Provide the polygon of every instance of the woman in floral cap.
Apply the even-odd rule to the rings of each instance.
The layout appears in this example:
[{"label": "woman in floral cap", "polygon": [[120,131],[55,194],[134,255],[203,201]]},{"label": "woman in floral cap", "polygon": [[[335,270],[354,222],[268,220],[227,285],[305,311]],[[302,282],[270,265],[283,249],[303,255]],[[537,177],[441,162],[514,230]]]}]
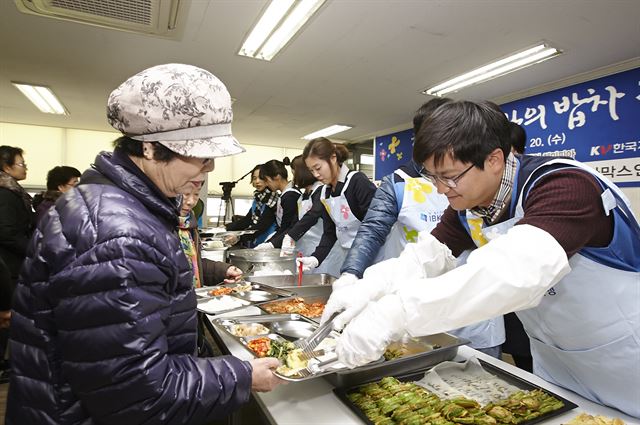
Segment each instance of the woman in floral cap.
[{"label": "woman in floral cap", "polygon": [[108,100],[108,121],[124,135],[116,140],[114,153],[102,152],[96,157],[93,167],[83,174],[80,185],[59,198],[55,211],[43,218],[33,237],[15,295],[11,346],[13,370],[7,406],[7,424],[122,424],[126,423],[199,424],[221,418],[249,400],[250,391],[269,391],[282,382],[271,372],[279,363],[273,357],[246,362],[232,356],[196,358],[196,298],[193,288],[193,273],[178,236],[178,196],[201,187],[208,173],[214,169],[214,158],[236,154],[244,150],[231,134],[232,114],[230,96],[222,82],[206,70],[187,65],[169,64],[149,68],[130,78],[111,93]]}]

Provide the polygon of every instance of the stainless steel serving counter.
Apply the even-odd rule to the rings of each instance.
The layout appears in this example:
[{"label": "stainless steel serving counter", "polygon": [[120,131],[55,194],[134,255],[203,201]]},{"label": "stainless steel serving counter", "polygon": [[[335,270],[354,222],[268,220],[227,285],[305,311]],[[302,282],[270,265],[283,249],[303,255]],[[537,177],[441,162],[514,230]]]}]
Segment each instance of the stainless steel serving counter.
[{"label": "stainless steel serving counter", "polygon": [[[273,424],[304,425],[327,424],[364,424],[361,420],[344,404],[334,395],[332,385],[323,378],[283,385],[268,393],[257,393],[253,394],[265,417]],[[640,425],[640,419],[630,417],[616,410],[593,403],[574,393],[549,383],[534,375],[482,353],[467,346],[459,347],[458,356],[453,360],[462,361],[474,356],[494,365],[550,391],[562,396],[578,405],[576,409],[542,422],[543,424],[558,425],[565,423],[578,414],[583,412],[593,415],[603,415],[611,418],[616,417],[620,418],[630,425]],[[218,344],[223,344],[230,354],[245,360],[253,359],[252,355],[238,342],[212,322],[211,317],[207,316],[206,324]],[[260,314],[260,310],[254,306],[222,315],[228,317],[243,315]]]}]

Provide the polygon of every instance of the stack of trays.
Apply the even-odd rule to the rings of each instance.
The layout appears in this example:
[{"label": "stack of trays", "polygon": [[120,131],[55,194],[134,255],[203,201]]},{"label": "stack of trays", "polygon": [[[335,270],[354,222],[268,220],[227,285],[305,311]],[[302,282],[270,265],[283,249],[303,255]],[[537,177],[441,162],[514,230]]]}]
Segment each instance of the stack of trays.
[{"label": "stack of trays", "polygon": [[196,289],[197,303],[197,310],[207,314],[214,315],[225,313],[252,305],[259,305],[266,302],[271,302],[275,300],[290,298],[294,295],[291,291],[281,289],[258,283],[245,282],[226,284]]}]

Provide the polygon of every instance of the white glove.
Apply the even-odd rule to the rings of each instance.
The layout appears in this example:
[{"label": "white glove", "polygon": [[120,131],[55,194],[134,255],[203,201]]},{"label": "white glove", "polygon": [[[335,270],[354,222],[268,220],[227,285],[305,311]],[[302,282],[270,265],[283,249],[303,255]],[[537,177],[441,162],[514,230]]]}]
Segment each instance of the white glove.
[{"label": "white glove", "polygon": [[390,343],[399,339],[405,332],[405,312],[399,297],[394,294],[383,296],[379,301],[371,303],[347,325],[337,343],[336,350],[338,360],[346,366],[352,368],[372,362],[380,358]]},{"label": "white glove", "polygon": [[287,234],[284,235],[283,241],[281,246],[280,257],[292,256],[295,250],[295,240],[292,238]]},{"label": "white glove", "polygon": [[366,307],[370,301],[374,301],[387,294],[395,292],[396,288],[405,281],[413,280],[430,276],[437,276],[455,267],[456,261],[448,247],[440,242],[428,232],[421,232],[417,243],[408,244],[399,257],[380,262],[366,269],[362,280],[355,285],[349,286],[348,291],[338,291],[332,294],[325,307],[321,322],[326,321],[334,312],[344,311],[333,320],[333,328],[339,330]]},{"label": "white glove", "polygon": [[469,256],[466,264],[438,277],[427,279],[414,279],[398,285],[395,293],[400,296],[407,315],[407,330],[412,335],[425,335],[438,333],[465,326],[510,312],[536,307],[548,289],[555,284],[571,270],[564,249],[548,232],[530,225],[516,225],[505,234],[474,250]]},{"label": "white glove", "polygon": [[361,279],[350,285],[343,285],[333,292],[330,297],[325,306],[321,320],[322,324],[337,312],[342,312],[333,321],[333,328],[339,331],[366,307],[370,303],[377,300],[387,294],[391,292],[391,286],[383,280],[369,279]]},{"label": "white glove", "polygon": [[272,249],[274,248],[273,244],[269,242],[265,242],[265,243],[258,244],[258,245],[254,247],[254,250],[265,250]]},{"label": "white glove", "polygon": [[296,263],[297,265],[302,264],[303,266],[302,270],[303,272],[307,272],[312,270],[318,267],[319,263],[319,262],[316,257],[311,256],[309,257],[302,257],[296,258]]},{"label": "white glove", "polygon": [[333,282],[331,296],[326,305],[320,320],[320,324],[324,324],[334,313],[344,310],[348,307],[347,303],[351,301],[349,292],[343,297],[336,294],[340,291],[353,285],[359,281],[356,275],[349,273],[343,273],[340,278]]},{"label": "white glove", "polygon": [[440,242],[428,232],[424,231],[419,234],[418,243],[411,243],[407,244],[399,257],[380,262],[366,269],[363,275],[363,279],[372,280],[383,280],[389,287],[394,288],[396,282],[400,283],[410,279],[432,277],[438,276],[456,267],[456,260],[448,247]]}]

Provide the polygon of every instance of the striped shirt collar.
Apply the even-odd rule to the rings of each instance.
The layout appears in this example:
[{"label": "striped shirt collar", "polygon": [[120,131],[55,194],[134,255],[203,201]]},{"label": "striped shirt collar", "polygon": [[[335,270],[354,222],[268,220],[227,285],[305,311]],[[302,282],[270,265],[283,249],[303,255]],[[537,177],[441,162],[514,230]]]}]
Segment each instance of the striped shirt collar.
[{"label": "striped shirt collar", "polygon": [[476,207],[471,209],[472,213],[483,218],[489,224],[494,224],[503,212],[505,207],[509,205],[510,198],[516,177],[517,163],[514,156],[511,152],[507,158],[504,169],[499,188],[492,202],[486,207]]}]

